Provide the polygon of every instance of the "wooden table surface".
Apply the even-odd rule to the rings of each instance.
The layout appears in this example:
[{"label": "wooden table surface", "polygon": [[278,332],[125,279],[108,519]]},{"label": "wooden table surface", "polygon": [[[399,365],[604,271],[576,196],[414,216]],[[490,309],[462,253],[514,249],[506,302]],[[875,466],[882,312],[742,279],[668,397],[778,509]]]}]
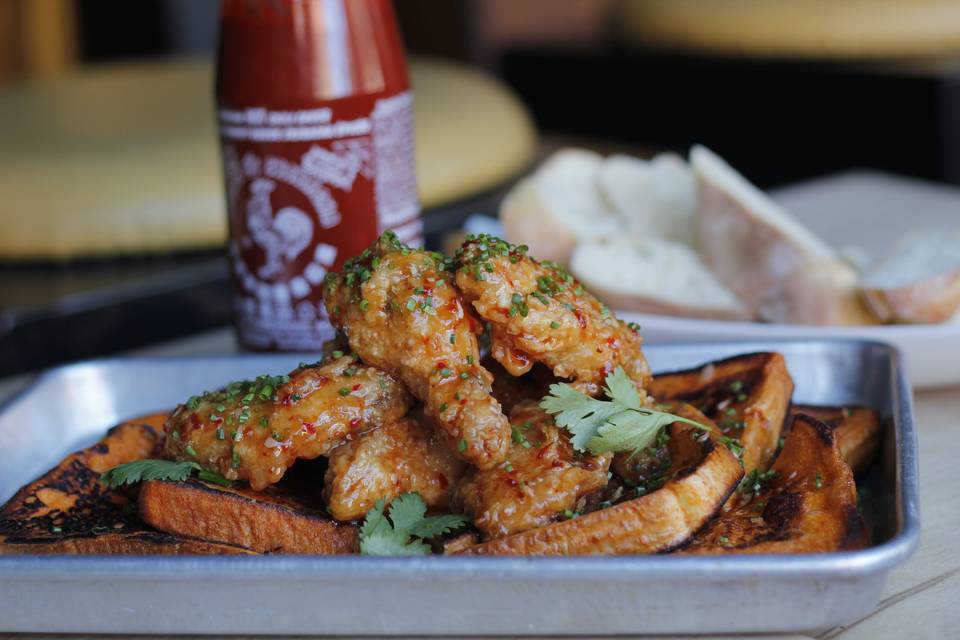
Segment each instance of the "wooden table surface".
[{"label": "wooden table surface", "polygon": [[[809,636],[775,636],[781,639],[806,637],[849,640],[948,638],[960,637],[960,545],[956,538],[960,528],[960,417],[960,387],[918,392],[915,397],[919,439],[922,534],[919,550],[907,563],[891,573],[881,601],[870,615],[845,627],[814,633]],[[212,355],[236,352],[236,346],[231,332],[225,329],[137,351],[138,355]],[[0,382],[0,400],[27,383],[26,377]],[[18,638],[94,638],[89,635],[48,635],[0,634],[0,640]],[[122,636],[102,636],[114,640]],[[754,640],[765,636],[748,636]]]}]

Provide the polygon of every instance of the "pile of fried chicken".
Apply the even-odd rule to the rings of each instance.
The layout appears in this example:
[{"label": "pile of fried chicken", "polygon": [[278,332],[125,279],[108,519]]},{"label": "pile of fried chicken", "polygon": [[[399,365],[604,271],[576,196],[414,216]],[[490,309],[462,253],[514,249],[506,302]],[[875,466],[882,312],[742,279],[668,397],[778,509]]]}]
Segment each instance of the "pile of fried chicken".
[{"label": "pile of fried chicken", "polygon": [[[559,264],[530,257],[525,249],[487,235],[469,236],[453,257],[405,246],[389,231],[325,281],[324,301],[339,338],[326,346],[320,362],[301,365],[286,376],[264,376],[191,398],[166,418],[154,441],[164,458],[192,462],[236,485],[233,489],[196,480],[144,482],[139,492],[139,515],[152,529],[213,544],[208,550],[185,544],[178,552],[230,552],[228,546],[258,552],[342,553],[359,551],[357,525],[374,509],[409,493],[417,493],[430,513],[461,513],[471,525],[430,542],[441,553],[496,554],[617,554],[677,551],[689,553],[824,551],[861,547],[866,541],[851,467],[864,468],[875,451],[880,422],[871,410],[790,407],[793,384],[779,353],[752,354],[653,379],[641,347],[640,327],[620,321]],[[640,406],[664,410],[686,419],[664,425],[653,444],[642,451],[593,453],[573,444],[571,434],[541,404],[551,385],[563,383],[592,398],[604,398],[608,376],[620,369],[633,383]],[[276,510],[298,508],[268,497],[296,461],[326,458],[320,514],[302,510],[287,520],[241,504],[213,524],[205,514],[211,493],[227,501],[270,502]],[[0,511],[0,525],[22,515],[41,486],[33,483]],[[167,491],[203,484],[206,492],[172,507]],[[101,474],[108,463],[88,456],[83,462]]]}]

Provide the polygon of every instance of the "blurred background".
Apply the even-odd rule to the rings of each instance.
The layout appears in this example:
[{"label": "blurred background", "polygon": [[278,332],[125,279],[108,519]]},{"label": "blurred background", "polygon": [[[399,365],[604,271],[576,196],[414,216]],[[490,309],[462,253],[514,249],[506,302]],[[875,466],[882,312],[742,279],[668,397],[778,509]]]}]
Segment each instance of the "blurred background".
[{"label": "blurred background", "polygon": [[[416,101],[417,161],[428,243],[438,247],[442,237],[476,211],[494,214],[505,189],[551,151],[568,144],[645,156],[668,149],[684,153],[695,142],[710,146],[759,186],[769,189],[862,167],[945,184],[960,184],[960,4],[953,0],[569,0],[396,0],[395,5],[410,57]],[[212,60],[216,45],[218,2],[207,0],[0,0],[0,347],[0,375],[108,353],[229,324],[230,304],[223,248],[226,229],[212,95]]]}]

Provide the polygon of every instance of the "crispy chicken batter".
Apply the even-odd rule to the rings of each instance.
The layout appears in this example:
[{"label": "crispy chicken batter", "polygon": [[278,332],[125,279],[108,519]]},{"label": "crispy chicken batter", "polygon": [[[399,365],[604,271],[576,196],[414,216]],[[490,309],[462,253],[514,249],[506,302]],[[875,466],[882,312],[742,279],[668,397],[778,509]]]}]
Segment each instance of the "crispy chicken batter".
[{"label": "crispy chicken batter", "polygon": [[595,396],[601,392],[605,377],[619,365],[640,388],[641,398],[645,397],[643,390],[650,379],[650,370],[642,351],[638,326],[623,323],[582,286],[559,264],[549,261],[538,262],[526,255],[526,248],[513,246],[491,235],[469,236],[457,253],[456,283],[467,301],[471,303],[482,318],[492,323],[491,334],[492,355],[514,376],[524,374],[537,362],[545,363],[559,378],[572,378],[576,386],[585,393]]},{"label": "crispy chicken batter", "polygon": [[324,495],[328,510],[338,521],[360,519],[382,498],[388,503],[404,492],[418,492],[430,510],[448,510],[451,495],[464,470],[465,466],[440,439],[435,429],[420,416],[410,415],[400,420],[368,433],[355,440],[340,447],[331,453],[325,478]]},{"label": "crispy chicken batter", "polygon": [[492,469],[478,471],[464,480],[458,489],[455,500],[467,514],[471,515],[476,526],[486,539],[498,538],[544,525],[563,517],[565,512],[572,512],[581,496],[604,487],[607,482],[612,454],[596,456],[575,451],[565,430],[555,425],[552,418],[534,402],[526,401],[517,406],[511,414],[513,441],[505,462]]},{"label": "crispy chicken batter", "polygon": [[387,232],[370,248],[346,264],[343,273],[328,276],[324,297],[333,324],[345,332],[351,347],[365,362],[385,370],[403,381],[414,396],[424,402],[426,415],[438,425],[460,457],[481,468],[489,468],[503,460],[509,445],[509,423],[491,393],[492,375],[480,365],[477,338],[480,326],[461,299],[443,255],[404,247],[391,232]]},{"label": "crispy chicken batter", "polygon": [[260,376],[256,380],[231,383],[225,390],[194,397],[178,407],[166,423],[165,453],[168,458],[191,460],[232,480],[246,480],[254,490],[261,490],[278,481],[297,458],[309,459],[324,455],[356,436],[401,418],[412,404],[412,399],[401,384],[380,370],[364,365],[353,356],[335,352],[336,359],[310,365],[303,365],[286,376]]}]

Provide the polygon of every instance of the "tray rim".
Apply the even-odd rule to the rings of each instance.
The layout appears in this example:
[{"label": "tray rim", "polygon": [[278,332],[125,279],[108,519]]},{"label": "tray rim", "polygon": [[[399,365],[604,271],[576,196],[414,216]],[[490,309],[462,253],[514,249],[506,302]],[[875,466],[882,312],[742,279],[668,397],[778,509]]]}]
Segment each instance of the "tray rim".
[{"label": "tray rim", "polygon": [[[889,540],[863,550],[816,554],[770,554],[715,556],[672,556],[668,555],[549,557],[449,557],[435,556],[404,558],[352,556],[260,556],[244,557],[200,556],[40,555],[0,556],[0,577],[74,582],[98,575],[131,582],[144,580],[190,582],[220,578],[242,577],[273,578],[303,582],[327,582],[332,579],[377,579],[388,577],[424,580],[461,581],[466,578],[506,582],[549,581],[574,578],[580,581],[622,582],[687,581],[720,582],[738,578],[855,579],[883,573],[906,560],[917,548],[921,534],[917,445],[911,390],[902,365],[902,356],[894,346],[875,340],[828,338],[810,339],[681,342],[647,345],[649,351],[674,351],[709,347],[724,352],[737,349],[736,353],[777,350],[778,346],[830,345],[880,349],[888,359],[891,372],[891,411],[894,431],[897,531]],[[0,416],[49,380],[83,367],[135,363],[225,361],[239,358],[296,359],[310,354],[285,353],[163,357],[159,356],[115,357],[80,361],[46,370],[0,405]]]}]

